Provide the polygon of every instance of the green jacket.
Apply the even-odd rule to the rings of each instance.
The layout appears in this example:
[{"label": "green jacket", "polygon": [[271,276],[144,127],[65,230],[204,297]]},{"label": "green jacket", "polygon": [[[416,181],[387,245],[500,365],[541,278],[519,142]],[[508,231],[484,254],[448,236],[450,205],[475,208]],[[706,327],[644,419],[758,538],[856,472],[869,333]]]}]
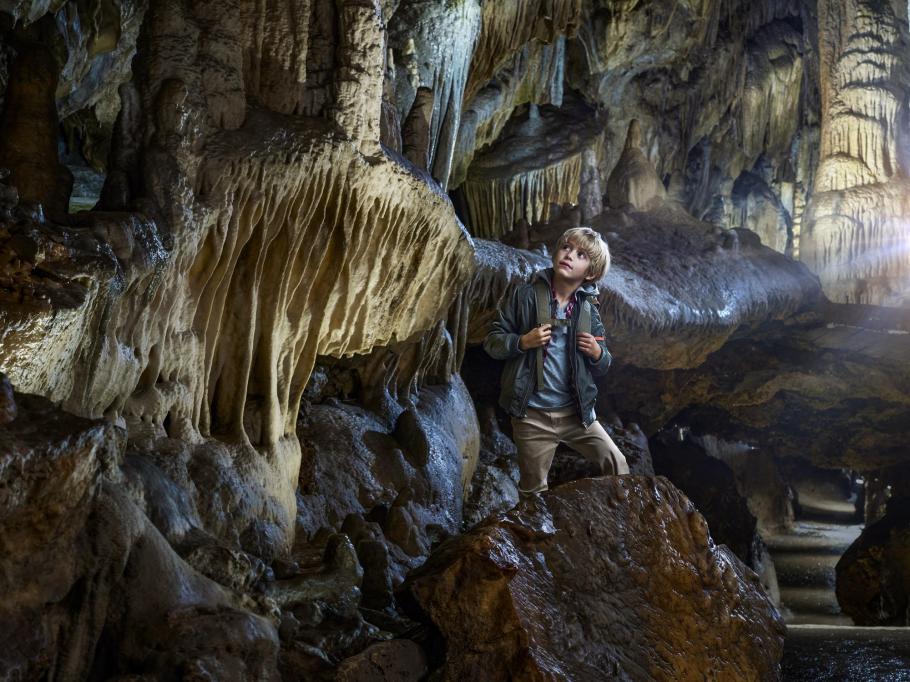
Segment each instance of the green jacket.
[{"label": "green jacket", "polygon": [[[519,337],[537,325],[537,311],[533,282],[538,278],[544,278],[549,285],[552,281],[553,269],[548,268],[534,274],[531,282],[518,287],[507,304],[499,310],[484,343],[484,349],[493,358],[506,361],[501,380],[500,406],[514,417],[525,418],[529,399],[536,388],[536,353],[531,350],[521,351],[518,347]],[[599,342],[603,352],[596,362],[577,350],[577,334],[576,325],[584,297],[594,299],[597,293],[594,284],[586,283],[577,289],[578,304],[574,306],[572,315],[573,323],[569,328],[569,347],[576,350],[570,354],[571,382],[575,389],[576,406],[585,428],[595,421],[594,408],[597,392],[594,376],[604,376],[613,360],[604,342]],[[591,333],[598,338],[604,336],[604,330],[596,303],[591,300]]]}]

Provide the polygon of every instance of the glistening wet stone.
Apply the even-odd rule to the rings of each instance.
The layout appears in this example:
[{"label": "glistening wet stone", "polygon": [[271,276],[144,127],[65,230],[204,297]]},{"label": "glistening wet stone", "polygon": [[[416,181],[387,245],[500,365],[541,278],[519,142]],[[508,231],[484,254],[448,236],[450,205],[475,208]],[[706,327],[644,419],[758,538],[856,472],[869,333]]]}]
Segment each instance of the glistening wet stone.
[{"label": "glistening wet stone", "polygon": [[662,477],[628,476],[585,479],[560,486],[443,544],[405,583],[412,597],[445,637],[448,649],[442,678],[448,680],[569,679],[579,681],[608,679],[663,680],[701,679],[710,670],[718,679],[774,680],[783,646],[784,624],[762,589],[757,576],[724,547],[714,545],[703,517],[680,491]]}]

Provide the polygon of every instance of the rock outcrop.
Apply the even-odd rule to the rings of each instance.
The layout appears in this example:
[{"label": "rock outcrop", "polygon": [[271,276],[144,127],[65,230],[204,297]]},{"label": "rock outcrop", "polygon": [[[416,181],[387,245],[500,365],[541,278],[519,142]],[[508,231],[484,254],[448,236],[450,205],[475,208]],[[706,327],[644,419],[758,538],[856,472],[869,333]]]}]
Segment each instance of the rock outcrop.
[{"label": "rock outcrop", "polygon": [[[331,400],[307,407],[297,431],[305,447],[297,500],[297,533],[301,540],[325,529],[342,530],[352,536],[358,549],[362,538],[379,544],[367,546],[366,551],[386,554],[384,572],[393,585],[400,583],[407,571],[423,561],[433,542],[459,532],[462,518],[462,502],[478,461],[479,433],[473,406],[463,384],[457,378],[451,385],[425,387],[414,407],[401,411],[390,423],[366,409]],[[360,557],[365,567],[369,561]]]},{"label": "rock outcrop", "polygon": [[414,600],[445,636],[448,652],[442,679],[593,679],[674,680],[702,675],[707,669],[720,678],[775,680],[783,642],[783,624],[752,573],[727,550],[714,545],[702,516],[683,495],[664,479],[632,476],[590,479],[561,486],[444,544],[405,583]]},{"label": "rock outcrop", "polygon": [[277,679],[278,636],[266,604],[256,605],[197,572],[179,556],[141,509],[142,501],[129,488],[120,469],[126,433],[107,423],[75,417],[60,411],[44,398],[16,393],[17,416],[1,425],[0,472],[0,548],[4,560],[0,583],[5,596],[0,611],[4,622],[0,670],[13,678],[75,680],[140,671],[158,679],[198,675],[227,680]]},{"label": "rock outcrop", "polygon": [[904,463],[904,424],[908,424],[908,400],[910,385],[905,358],[910,350],[910,326],[902,312],[860,307],[823,306],[783,324],[773,323],[757,328],[749,337],[734,339],[710,357],[700,368],[647,372],[620,366],[603,389],[621,409],[622,418],[639,422],[646,433],[670,419],[693,428],[697,434],[713,434],[730,441],[748,442],[777,457],[806,458],[819,467],[873,472]]}]

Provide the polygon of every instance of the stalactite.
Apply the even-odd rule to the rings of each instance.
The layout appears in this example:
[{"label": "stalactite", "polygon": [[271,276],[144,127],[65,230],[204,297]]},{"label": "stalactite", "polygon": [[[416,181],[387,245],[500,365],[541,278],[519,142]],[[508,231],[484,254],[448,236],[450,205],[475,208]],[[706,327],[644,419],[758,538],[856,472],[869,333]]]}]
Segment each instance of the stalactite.
[{"label": "stalactite", "polygon": [[530,105],[527,112],[513,118],[496,143],[474,159],[467,178],[461,187],[470,214],[469,227],[473,235],[495,238],[507,234],[520,219],[531,225],[548,222],[552,205],[578,204],[582,174],[587,152],[598,153],[602,146],[602,127],[598,118],[584,104],[573,98],[566,100],[561,108]]},{"label": "stalactite", "polygon": [[479,91],[514,55],[533,39],[545,42],[551,42],[561,35],[573,35],[581,20],[582,0],[501,0],[483,3],[482,28],[476,51],[471,63],[471,68],[465,93],[466,100],[471,101]]},{"label": "stalactite", "polygon": [[428,155],[430,173],[443,187],[447,187],[455,141],[460,124],[467,80],[472,57],[481,28],[481,9],[477,0],[454,3],[440,1],[428,2],[405,0],[398,9],[389,28],[390,43],[395,53],[397,104],[401,120],[406,120],[416,99],[418,88],[428,88],[433,98]]},{"label": "stalactite", "polygon": [[563,87],[565,63],[565,38],[559,37],[551,44],[532,42],[515,55],[511,63],[506,66],[467,104],[458,134],[449,186],[456,189],[465,179],[471,162],[478,151],[495,142],[507,124],[516,107],[529,103],[561,106],[563,101]]}]

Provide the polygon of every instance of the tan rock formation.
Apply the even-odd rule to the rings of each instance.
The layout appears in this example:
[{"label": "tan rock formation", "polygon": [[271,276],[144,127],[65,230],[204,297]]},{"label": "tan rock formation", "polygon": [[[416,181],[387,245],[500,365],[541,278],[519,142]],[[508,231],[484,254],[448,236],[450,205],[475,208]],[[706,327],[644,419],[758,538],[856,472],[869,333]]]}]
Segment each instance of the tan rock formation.
[{"label": "tan rock formation", "polygon": [[705,521],[692,504],[665,479],[633,476],[590,479],[560,486],[440,547],[406,583],[413,597],[445,637],[448,649],[443,679],[589,679],[676,680],[702,676],[707,669],[719,678],[775,680],[783,645],[784,625],[752,573],[725,548],[714,546]]},{"label": "tan rock formation", "polygon": [[[281,100],[273,103],[262,91],[264,73],[278,64],[264,59],[255,73],[229,55],[242,54],[261,27],[246,33],[232,16],[206,6],[174,13],[163,7],[151,8],[142,95],[154,104],[139,119],[149,136],[144,168],[125,170],[142,178],[144,201],[157,215],[155,223],[137,216],[85,216],[81,245],[70,250],[79,264],[75,276],[68,262],[61,281],[77,293],[66,305],[7,307],[1,364],[18,388],[58,399],[78,415],[123,417],[137,438],[176,437],[195,444],[208,437],[229,443],[230,457],[256,473],[253,488],[278,505],[265,501],[246,513],[271,518],[291,536],[299,452],[295,434],[297,407],[317,355],[348,355],[404,339],[435,324],[472,268],[471,246],[447,199],[430,183],[383,156],[363,156],[377,151],[383,48],[376,43],[376,6],[353,2],[336,19],[356,27],[338,54],[339,97],[321,110],[344,134],[332,133],[327,123],[247,109],[247,96],[290,111],[315,100],[315,90],[282,79]],[[204,23],[224,45],[198,45],[200,23]],[[291,59],[306,60],[305,46],[297,44]],[[182,79],[172,78],[173,58],[180,62]],[[223,77],[207,77],[216,63]]]},{"label": "tan rock formation", "polygon": [[606,12],[586,8],[576,42],[568,48],[567,84],[609,109],[600,169],[604,177],[618,162],[631,120],[638,120],[645,134],[643,150],[661,178],[670,177],[675,184],[673,197],[696,217],[726,227],[748,227],[730,204],[734,183],[742,172],[755,172],[757,163],[770,167],[769,188],[797,228],[814,170],[812,145],[816,119],[813,40],[815,21],[807,7],[787,0],[776,2],[719,4],[708,2],[683,4],[666,1],[647,3],[619,3]]},{"label": "tan rock formation", "polygon": [[548,43],[554,41],[561,35],[573,35],[580,20],[583,3],[579,0],[503,0],[483,3],[482,27],[466,88],[466,99],[470,100],[513,56],[532,40]]},{"label": "tan rock formation", "polygon": [[638,120],[633,120],[629,125],[623,152],[607,181],[607,197],[610,205],[614,208],[622,208],[631,207],[638,210],[647,210],[655,207],[666,198],[666,191],[654,168],[641,149],[642,133]]},{"label": "tan rock formation", "polygon": [[896,305],[906,305],[910,299],[910,231],[906,228],[910,211],[904,136],[899,132],[907,115],[906,65],[908,57],[907,4],[850,0],[843,2],[823,2],[819,4],[822,122],[820,161],[801,246],[801,255],[821,278],[827,294],[835,301]]}]

